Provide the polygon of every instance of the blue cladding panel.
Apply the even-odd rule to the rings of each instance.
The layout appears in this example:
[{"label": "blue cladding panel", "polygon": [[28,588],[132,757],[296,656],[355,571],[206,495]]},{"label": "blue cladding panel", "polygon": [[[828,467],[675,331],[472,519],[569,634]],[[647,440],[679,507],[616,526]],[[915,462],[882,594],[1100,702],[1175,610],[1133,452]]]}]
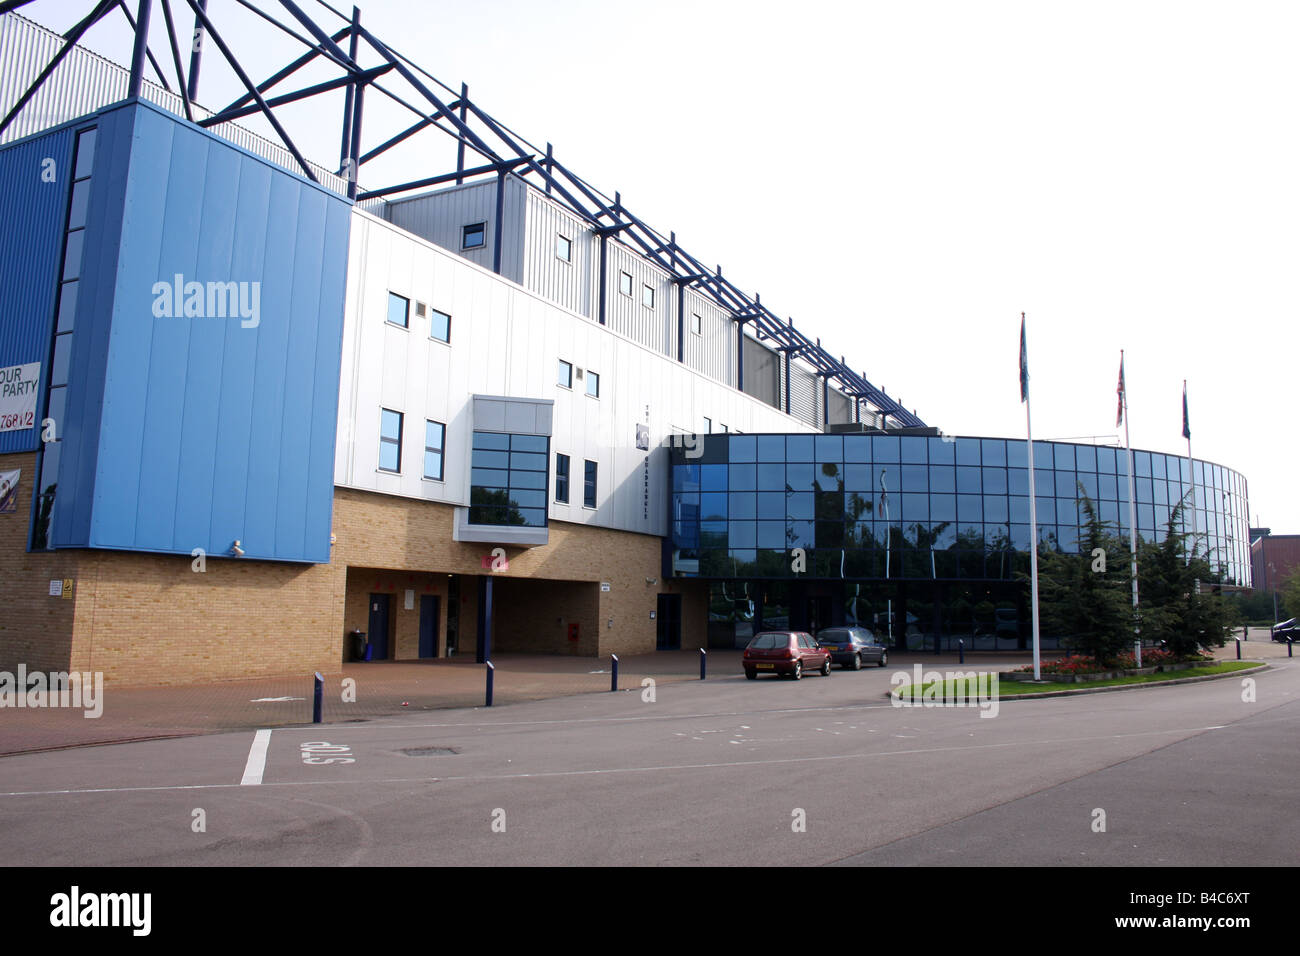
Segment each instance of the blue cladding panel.
[{"label": "blue cladding panel", "polygon": [[[0,224],[4,224],[0,234],[0,367],[42,362],[41,391],[45,387],[56,281],[71,173],[69,166],[74,133],[68,128],[21,142],[0,150]],[[31,428],[0,433],[0,453],[32,451],[39,447],[39,420]],[[42,181],[43,160],[53,159],[54,182]],[[23,475],[29,488],[33,476]]]},{"label": "blue cladding panel", "polygon": [[[349,222],[349,204],[188,124],[141,104],[125,108],[135,117],[111,317],[89,536],[55,537],[59,544],[190,554],[196,548],[223,555],[237,538],[249,558],[327,562],[333,498],[332,480]],[[253,315],[209,315],[216,299],[203,295],[203,315],[155,316],[155,309],[177,305],[171,292],[155,293],[155,283],[172,288],[178,273],[183,283],[236,283],[236,302]],[[182,290],[181,309],[192,303]]]}]

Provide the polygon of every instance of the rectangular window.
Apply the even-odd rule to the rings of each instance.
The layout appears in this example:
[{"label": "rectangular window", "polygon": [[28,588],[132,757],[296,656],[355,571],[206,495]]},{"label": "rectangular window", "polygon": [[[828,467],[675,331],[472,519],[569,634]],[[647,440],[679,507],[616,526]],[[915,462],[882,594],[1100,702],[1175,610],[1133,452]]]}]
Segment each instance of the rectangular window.
[{"label": "rectangular window", "polygon": [[556,453],[556,468],[555,501],[562,503],[569,503],[569,456]]},{"label": "rectangular window", "polygon": [[388,299],[388,307],[387,322],[403,328],[409,328],[409,300],[390,291]]},{"label": "rectangular window", "polygon": [[547,496],[549,476],[549,440],[548,436],[474,431],[471,470],[469,522],[473,524],[545,527],[547,520]]},{"label": "rectangular window", "polygon": [[381,409],[380,449],[379,454],[379,469],[392,472],[400,472],[402,432],[403,413],[387,409]]},{"label": "rectangular window", "polygon": [[560,234],[557,234],[556,253],[557,258],[565,262],[572,263],[572,240]]},{"label": "rectangular window", "polygon": [[599,397],[599,384],[600,378],[599,374],[588,370],[586,374],[586,393],[590,396],[595,397]]},{"label": "rectangular window", "polygon": [[632,276],[625,272],[620,273],[620,293],[626,296],[631,297],[633,293],[633,283]]},{"label": "rectangular window", "polygon": [[584,486],[584,506],[591,508],[596,508],[597,472],[597,463],[586,459],[585,463]]},{"label": "rectangular window", "polygon": [[704,433],[707,434],[712,434],[712,419],[708,417],[704,417],[704,426],[705,424]]},{"label": "rectangular window", "polygon": [[462,232],[462,249],[477,249],[485,246],[486,228],[485,221],[464,226]]},{"label": "rectangular window", "polygon": [[642,298],[643,306],[650,308],[654,308],[654,288],[648,285],[644,285]]},{"label": "rectangular window", "polygon": [[449,343],[451,315],[435,309],[429,309],[430,327],[430,337],[438,341]]},{"label": "rectangular window", "polygon": [[568,388],[572,388],[572,379],[573,369],[571,363],[559,359],[558,366],[558,384],[563,387]]},{"label": "rectangular window", "polygon": [[702,320],[700,314],[696,313],[692,313],[692,324],[691,329],[694,334],[698,335],[702,334]]},{"label": "rectangular window", "polygon": [[443,457],[445,441],[445,424],[426,419],[426,438],[424,460],[424,478],[442,481],[444,475],[443,470]]}]

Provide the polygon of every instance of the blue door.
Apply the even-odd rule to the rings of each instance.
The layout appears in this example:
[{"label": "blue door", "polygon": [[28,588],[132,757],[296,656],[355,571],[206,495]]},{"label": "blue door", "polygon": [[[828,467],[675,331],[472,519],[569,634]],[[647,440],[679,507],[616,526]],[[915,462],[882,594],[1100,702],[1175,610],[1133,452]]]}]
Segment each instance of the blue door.
[{"label": "blue door", "polygon": [[422,595],[420,606],[419,639],[419,656],[422,659],[437,657],[437,639],[439,608],[439,597],[435,595]]},{"label": "blue door", "polygon": [[372,648],[371,659],[376,660],[388,659],[389,611],[391,595],[385,594],[371,593],[369,597],[370,605],[368,639]]}]

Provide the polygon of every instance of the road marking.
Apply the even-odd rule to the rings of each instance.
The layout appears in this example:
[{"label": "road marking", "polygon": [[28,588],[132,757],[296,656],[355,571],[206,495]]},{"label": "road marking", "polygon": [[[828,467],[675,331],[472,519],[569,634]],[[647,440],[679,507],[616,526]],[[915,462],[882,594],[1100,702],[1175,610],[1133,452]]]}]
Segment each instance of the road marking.
[{"label": "road marking", "polygon": [[255,734],[241,782],[241,786],[249,786],[262,784],[269,742],[272,733],[271,729],[258,729]]},{"label": "road marking", "polygon": [[[1203,726],[1199,727],[1117,734],[1108,734],[1080,737],[1076,736],[962,746],[950,746],[845,754],[717,762],[491,774],[454,775],[434,777],[361,779],[326,781],[281,781],[265,785],[271,787],[342,785],[374,786],[378,784],[474,782],[635,773],[660,773],[666,771],[720,769],[851,760],[986,750],[1037,745],[1054,746],[1090,741],[1111,740],[1196,734],[1219,728]],[[200,784],[0,792],[0,797],[7,797],[229,789],[235,786],[231,784]]]}]

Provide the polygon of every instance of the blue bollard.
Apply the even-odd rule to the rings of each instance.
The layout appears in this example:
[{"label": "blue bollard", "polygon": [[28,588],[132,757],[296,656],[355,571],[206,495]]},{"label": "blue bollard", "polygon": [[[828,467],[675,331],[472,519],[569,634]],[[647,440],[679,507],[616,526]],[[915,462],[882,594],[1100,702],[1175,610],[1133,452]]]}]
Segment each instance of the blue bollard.
[{"label": "blue bollard", "polygon": [[489,660],[486,664],[486,683],[485,706],[490,707],[493,705],[494,676],[495,667]]},{"label": "blue bollard", "polygon": [[704,648],[699,648],[700,674],[700,680],[706,680],[706,674],[707,654]]},{"label": "blue bollard", "polygon": [[313,723],[322,723],[323,690],[323,676],[317,671],[314,676],[313,715]]},{"label": "blue bollard", "polygon": [[1292,652],[1293,648],[1293,641],[1289,637],[1287,642],[1288,656],[1289,658],[1293,656]]},{"label": "blue bollard", "polygon": [[958,645],[959,647],[959,664],[964,664],[964,639],[959,639]]},{"label": "blue bollard", "polygon": [[611,692],[618,691],[618,674],[619,660],[616,654],[611,654],[612,667],[611,672]]},{"label": "blue bollard", "polygon": [[1241,647],[1241,642],[1239,638],[1235,640],[1236,646],[1236,656],[1237,660],[1242,660]]}]

